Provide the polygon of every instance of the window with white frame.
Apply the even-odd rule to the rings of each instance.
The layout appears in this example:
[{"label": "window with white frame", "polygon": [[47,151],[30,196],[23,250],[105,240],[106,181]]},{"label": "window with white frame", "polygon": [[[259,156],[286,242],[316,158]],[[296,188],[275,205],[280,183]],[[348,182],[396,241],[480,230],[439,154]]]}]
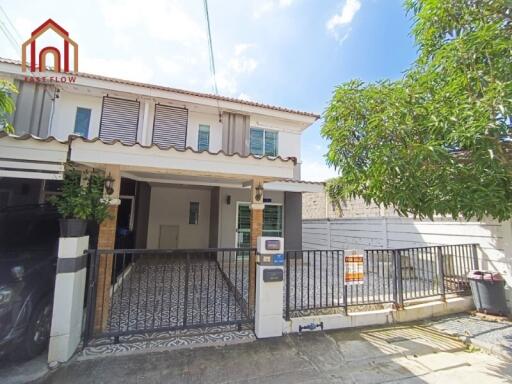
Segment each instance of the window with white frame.
[{"label": "window with white frame", "polygon": [[86,138],[88,137],[90,121],[91,117],[91,109],[87,108],[77,107],[75,118],[74,133],[81,136]]},{"label": "window with white frame", "polygon": [[250,128],[250,153],[256,155],[277,156],[278,152],[278,133],[275,131],[267,130],[259,128]]},{"label": "window with white frame", "polygon": [[210,126],[201,124],[199,125],[198,136],[198,143],[197,150],[200,151],[208,151],[209,149],[210,135]]}]

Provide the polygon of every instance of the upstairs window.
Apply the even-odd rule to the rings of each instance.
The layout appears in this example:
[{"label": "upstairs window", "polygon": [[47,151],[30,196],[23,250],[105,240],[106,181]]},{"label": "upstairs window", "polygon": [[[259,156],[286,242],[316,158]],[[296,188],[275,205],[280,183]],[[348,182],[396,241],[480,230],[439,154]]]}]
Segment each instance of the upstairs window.
[{"label": "upstairs window", "polygon": [[208,125],[199,125],[198,136],[198,145],[197,147],[198,151],[208,151],[209,149],[210,130],[210,126]]},{"label": "upstairs window", "polygon": [[271,156],[277,156],[278,150],[278,135],[276,131],[265,130],[258,128],[251,128],[250,133],[250,153],[254,155],[264,156],[262,155]]},{"label": "upstairs window", "polygon": [[90,122],[91,114],[91,109],[86,108],[78,107],[76,113],[75,120],[74,133],[83,137],[87,138],[88,136]]}]

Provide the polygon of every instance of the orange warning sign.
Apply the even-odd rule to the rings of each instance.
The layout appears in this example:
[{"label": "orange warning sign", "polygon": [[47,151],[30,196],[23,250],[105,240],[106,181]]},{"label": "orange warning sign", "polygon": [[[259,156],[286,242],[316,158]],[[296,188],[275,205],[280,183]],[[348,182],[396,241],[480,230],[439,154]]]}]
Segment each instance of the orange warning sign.
[{"label": "orange warning sign", "polygon": [[349,285],[364,284],[364,257],[361,255],[348,255],[344,257],[344,281],[345,285]]}]

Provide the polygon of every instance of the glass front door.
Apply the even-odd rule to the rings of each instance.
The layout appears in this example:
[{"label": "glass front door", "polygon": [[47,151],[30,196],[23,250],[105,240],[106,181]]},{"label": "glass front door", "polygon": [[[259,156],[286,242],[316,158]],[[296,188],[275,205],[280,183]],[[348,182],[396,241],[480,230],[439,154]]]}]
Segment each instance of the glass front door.
[{"label": "glass front door", "polygon": [[237,218],[236,241],[236,247],[241,248],[250,248],[250,209],[249,204],[240,204],[239,202],[238,207]]},{"label": "glass front door", "polygon": [[[282,237],[283,220],[282,209],[282,205],[266,204],[263,213],[263,236]],[[239,203],[237,211],[236,245],[238,248],[250,248],[250,205],[247,203]]]}]

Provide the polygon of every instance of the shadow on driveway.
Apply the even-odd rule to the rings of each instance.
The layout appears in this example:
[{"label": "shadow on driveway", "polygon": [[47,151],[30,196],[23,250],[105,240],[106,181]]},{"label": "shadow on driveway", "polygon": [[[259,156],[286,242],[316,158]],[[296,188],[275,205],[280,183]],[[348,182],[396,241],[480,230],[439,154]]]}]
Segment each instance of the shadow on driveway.
[{"label": "shadow on driveway", "polygon": [[512,366],[495,357],[478,352],[467,352],[465,346],[458,339],[447,336],[432,328],[419,324],[341,331],[314,332],[271,339],[263,339],[250,343],[227,346],[121,356],[73,362],[64,366],[47,376],[44,383],[211,383],[381,383],[385,382],[426,383],[440,382],[461,383],[477,382],[493,383],[509,382],[512,378]]}]

